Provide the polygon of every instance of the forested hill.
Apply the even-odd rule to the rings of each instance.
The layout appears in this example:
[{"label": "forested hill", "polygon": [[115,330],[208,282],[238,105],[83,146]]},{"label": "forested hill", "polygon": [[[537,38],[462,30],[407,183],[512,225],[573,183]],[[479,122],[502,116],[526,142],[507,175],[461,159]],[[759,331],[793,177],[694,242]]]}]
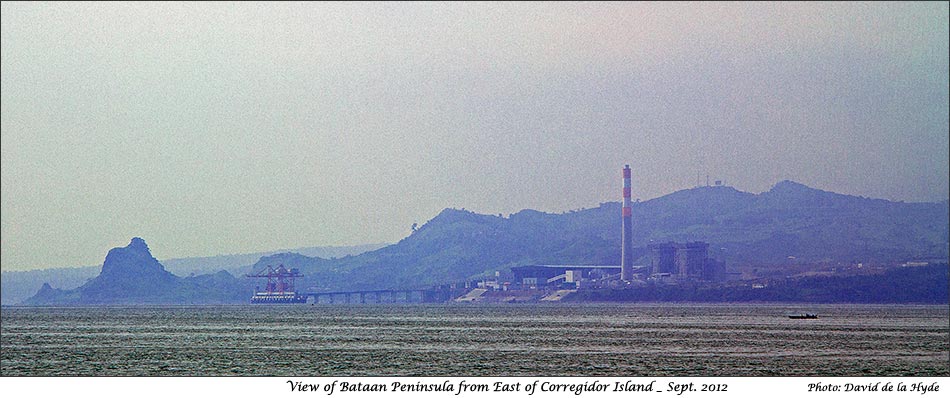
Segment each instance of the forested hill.
[{"label": "forested hill", "polygon": [[[723,186],[692,188],[635,204],[633,210],[633,239],[639,264],[648,263],[646,247],[652,242],[700,240],[710,242],[710,256],[727,261],[727,267],[739,264],[782,264],[792,257],[801,262],[907,261],[917,259],[948,259],[948,203],[903,203],[838,194],[815,189],[790,181],[782,181],[763,194],[751,194]],[[307,276],[299,286],[313,291],[404,286],[424,286],[468,279],[517,265],[540,264],[620,264],[620,203],[608,202],[594,208],[555,214],[526,210],[506,216],[479,214],[464,210],[446,209],[400,242],[374,251],[333,260],[317,259],[295,254],[280,254],[262,258],[254,267],[258,269],[279,263],[298,268]]]}]

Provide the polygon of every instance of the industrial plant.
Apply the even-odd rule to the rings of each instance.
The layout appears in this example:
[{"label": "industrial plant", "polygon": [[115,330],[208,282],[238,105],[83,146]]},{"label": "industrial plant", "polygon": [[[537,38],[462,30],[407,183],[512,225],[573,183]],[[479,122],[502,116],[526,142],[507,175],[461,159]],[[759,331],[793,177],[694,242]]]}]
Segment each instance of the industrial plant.
[{"label": "industrial plant", "polygon": [[650,265],[634,265],[632,234],[631,171],[628,164],[622,170],[622,198],[621,263],[617,265],[596,265],[576,264],[515,266],[510,273],[497,272],[494,278],[481,281],[476,289],[456,301],[517,301],[519,297],[523,298],[541,295],[541,301],[558,301],[581,289],[632,289],[652,283],[674,284],[686,283],[718,282],[726,279],[725,263],[709,257],[709,244],[701,241],[683,242],[669,242],[649,245]]},{"label": "industrial plant", "polygon": [[302,276],[296,268],[288,270],[282,264],[276,268],[269,267],[257,274],[247,274],[248,278],[267,279],[264,289],[256,288],[251,304],[289,303],[395,303],[456,301],[461,302],[496,301],[512,302],[541,300],[546,301],[558,301],[582,289],[633,289],[653,283],[668,284],[712,282],[724,281],[726,275],[724,263],[709,257],[709,244],[701,241],[656,243],[649,245],[649,265],[635,265],[632,231],[631,170],[628,164],[622,170],[622,201],[621,264],[592,265],[588,264],[532,265],[511,267],[510,271],[498,271],[490,278],[421,289],[399,289],[333,292],[297,292],[294,288],[294,279]]}]

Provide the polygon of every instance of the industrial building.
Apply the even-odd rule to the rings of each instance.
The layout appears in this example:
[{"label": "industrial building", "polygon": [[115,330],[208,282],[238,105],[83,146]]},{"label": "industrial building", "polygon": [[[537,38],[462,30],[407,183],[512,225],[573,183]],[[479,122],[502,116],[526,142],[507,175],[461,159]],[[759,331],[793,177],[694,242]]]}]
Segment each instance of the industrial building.
[{"label": "industrial building", "polygon": [[708,243],[699,241],[680,243],[670,242],[650,245],[651,267],[650,265],[651,274],[654,278],[670,276],[680,279],[711,281],[719,281],[724,280],[726,275],[724,263],[708,257]]},{"label": "industrial building", "polygon": [[517,287],[529,289],[554,286],[563,288],[606,287],[651,279],[670,282],[685,281],[722,281],[726,279],[725,264],[708,256],[709,243],[698,241],[683,243],[670,242],[650,245],[650,266],[630,266],[631,281],[622,279],[623,266],[613,265],[536,265],[511,267],[511,281]]},{"label": "industrial building", "polygon": [[583,287],[584,281],[603,281],[609,279],[616,279],[621,272],[621,267],[616,265],[532,265],[530,266],[519,266],[511,268],[514,283],[524,288],[536,288],[551,285],[564,286],[572,288]]},{"label": "industrial building", "polygon": [[[709,243],[698,241],[682,243],[670,242],[650,245],[650,266],[633,266],[631,182],[631,168],[626,164],[622,170],[623,185],[622,190],[622,198],[621,265],[536,265],[511,267],[512,277],[510,281],[517,288],[535,289],[545,287],[569,288],[622,286],[649,280],[678,281],[720,281],[725,279],[726,275],[724,263],[708,257]],[[494,286],[501,286],[500,281],[495,281]]]}]

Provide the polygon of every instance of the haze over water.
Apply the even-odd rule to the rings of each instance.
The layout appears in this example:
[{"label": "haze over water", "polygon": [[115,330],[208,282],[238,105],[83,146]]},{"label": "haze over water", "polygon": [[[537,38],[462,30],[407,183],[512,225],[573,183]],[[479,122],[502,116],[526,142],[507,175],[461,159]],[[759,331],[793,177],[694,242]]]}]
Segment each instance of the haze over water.
[{"label": "haze over water", "polygon": [[[950,376],[950,310],[945,306],[884,305],[742,305],[655,304],[591,305],[430,306],[418,305],[399,306],[343,305],[63,308],[2,308],[0,372],[4,375],[60,375],[199,376],[214,375],[297,376],[524,376],[528,375],[569,376]],[[821,317],[815,320],[791,320],[785,315],[815,310]]]}]

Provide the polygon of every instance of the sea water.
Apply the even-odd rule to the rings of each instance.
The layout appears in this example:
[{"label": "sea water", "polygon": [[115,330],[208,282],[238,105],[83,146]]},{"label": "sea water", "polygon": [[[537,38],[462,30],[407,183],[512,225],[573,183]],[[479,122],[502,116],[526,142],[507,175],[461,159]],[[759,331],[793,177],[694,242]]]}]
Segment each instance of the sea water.
[{"label": "sea water", "polygon": [[[490,305],[297,305],[76,307],[65,308],[5,307],[0,311],[0,373],[4,376],[94,375],[99,376],[207,376],[236,375],[279,376],[685,376],[950,376],[950,309],[946,306],[880,305],[615,304],[553,305],[522,304]],[[819,319],[793,320],[787,314],[817,312]]]}]

